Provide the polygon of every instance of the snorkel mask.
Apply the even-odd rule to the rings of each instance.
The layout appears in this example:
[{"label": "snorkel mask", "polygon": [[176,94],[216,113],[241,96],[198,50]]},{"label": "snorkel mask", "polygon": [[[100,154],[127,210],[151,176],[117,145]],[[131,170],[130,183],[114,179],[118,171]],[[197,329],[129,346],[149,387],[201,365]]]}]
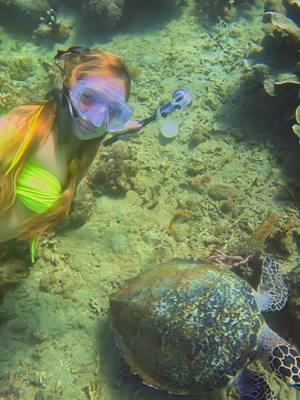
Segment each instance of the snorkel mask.
[{"label": "snorkel mask", "polygon": [[90,77],[77,81],[75,86],[68,92],[68,98],[70,105],[70,111],[73,117],[84,130],[95,131],[100,129],[111,132],[120,131],[124,125],[130,118],[132,114],[132,110],[125,100],[122,90],[110,82],[109,78],[99,77]]},{"label": "snorkel mask", "polygon": [[67,141],[70,124],[72,125],[74,134],[82,140],[87,140],[100,137],[109,131],[113,132],[121,130],[123,126],[130,118],[132,111],[125,99],[122,89],[113,81],[114,77],[88,77],[78,80],[72,88],[65,86],[64,79],[69,73],[68,68],[69,63],[74,59],[83,57],[90,52],[90,48],[78,47],[72,47],[65,51],[58,50],[54,60],[62,75],[62,87],[57,89],[54,94],[59,104],[58,119],[61,143]]}]

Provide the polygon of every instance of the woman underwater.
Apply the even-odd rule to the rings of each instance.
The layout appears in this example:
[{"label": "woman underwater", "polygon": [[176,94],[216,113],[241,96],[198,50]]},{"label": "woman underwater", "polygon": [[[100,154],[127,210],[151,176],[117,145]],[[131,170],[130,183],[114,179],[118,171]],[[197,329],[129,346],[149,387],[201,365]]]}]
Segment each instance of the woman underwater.
[{"label": "woman underwater", "polygon": [[131,110],[127,102],[130,92],[130,77],[128,69],[120,58],[108,52],[74,47],[64,52],[59,50],[54,60],[61,71],[50,99],[18,107],[0,119],[0,243],[15,238],[31,242],[31,257],[34,262],[36,240],[43,234],[50,231],[67,215],[78,184],[94,159],[102,139],[107,132],[115,132],[135,129],[140,126],[138,122],[130,121]]}]

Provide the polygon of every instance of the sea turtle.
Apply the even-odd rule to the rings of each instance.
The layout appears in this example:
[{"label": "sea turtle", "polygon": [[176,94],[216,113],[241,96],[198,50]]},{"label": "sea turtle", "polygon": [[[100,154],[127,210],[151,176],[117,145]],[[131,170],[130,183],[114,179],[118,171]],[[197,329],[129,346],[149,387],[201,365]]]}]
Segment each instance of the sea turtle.
[{"label": "sea turtle", "polygon": [[214,264],[193,264],[185,262],[171,262],[148,270],[137,277],[125,282],[124,286],[110,296],[110,306],[111,322],[117,345],[133,373],[138,374],[147,385],[176,394],[198,394],[222,389],[229,385],[236,386],[243,400],[266,400],[277,399],[266,380],[248,367],[249,363],[256,359],[260,359],[265,367],[272,371],[289,385],[300,390],[300,355],[297,350],[274,332],[266,323],[261,311],[276,311],[282,309],[286,303],[288,294],[283,275],[275,261],[267,255],[263,261],[261,279],[256,291],[244,280],[231,271],[222,269]]}]

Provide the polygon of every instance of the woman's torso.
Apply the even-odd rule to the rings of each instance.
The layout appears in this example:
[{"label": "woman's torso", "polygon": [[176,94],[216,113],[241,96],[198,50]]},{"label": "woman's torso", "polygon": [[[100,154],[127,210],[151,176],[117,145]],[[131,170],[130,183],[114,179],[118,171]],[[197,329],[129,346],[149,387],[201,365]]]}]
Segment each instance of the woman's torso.
[{"label": "woman's torso", "polygon": [[51,131],[47,139],[35,152],[28,160],[28,162],[35,162],[41,167],[45,169],[56,177],[60,183],[62,188],[64,189],[67,183],[68,175],[68,166],[70,162],[70,151],[68,151],[68,147],[65,145],[58,145],[56,137],[54,131]]},{"label": "woman's torso", "polygon": [[[59,145],[54,129],[45,141],[34,153],[28,160],[28,162],[34,162],[52,174],[60,183],[62,190],[66,187],[68,179],[68,167],[71,156],[71,149],[66,145]],[[11,239],[17,236],[19,227],[27,220],[35,215],[35,212],[29,209],[25,206],[17,198],[14,204],[7,212],[0,216],[0,243]],[[0,129],[4,120],[3,116],[0,120]]]}]

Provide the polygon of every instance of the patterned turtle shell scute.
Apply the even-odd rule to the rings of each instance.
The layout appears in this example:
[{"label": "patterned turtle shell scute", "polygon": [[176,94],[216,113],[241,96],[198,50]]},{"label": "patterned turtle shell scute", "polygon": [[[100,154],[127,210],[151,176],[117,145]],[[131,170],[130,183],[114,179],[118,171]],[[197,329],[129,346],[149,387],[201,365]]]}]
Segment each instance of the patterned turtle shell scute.
[{"label": "patterned turtle shell scute", "polygon": [[194,394],[217,390],[226,386],[230,379],[255,356],[258,335],[264,321],[255,301],[252,288],[244,281],[231,272],[225,272],[214,265],[194,265],[182,263],[171,263],[144,272],[138,277],[127,281],[124,286],[110,297],[110,306],[112,326],[116,338],[116,342],[132,371],[140,376],[146,384],[175,394]]}]

